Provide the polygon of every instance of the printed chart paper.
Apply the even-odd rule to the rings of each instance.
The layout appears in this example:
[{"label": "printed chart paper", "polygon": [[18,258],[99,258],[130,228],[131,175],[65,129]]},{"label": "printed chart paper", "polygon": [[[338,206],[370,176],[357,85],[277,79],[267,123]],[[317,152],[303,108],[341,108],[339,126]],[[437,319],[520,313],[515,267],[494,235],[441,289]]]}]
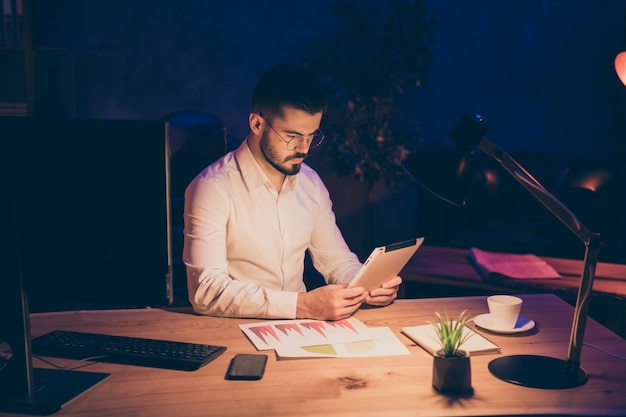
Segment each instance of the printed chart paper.
[{"label": "printed chart paper", "polygon": [[311,346],[364,341],[377,339],[376,333],[354,317],[348,319],[336,321],[304,320],[293,320],[269,321],[238,325],[241,329],[258,350],[264,350],[289,347]]},{"label": "printed chart paper", "polygon": [[388,327],[378,327],[370,329],[377,335],[376,339],[343,343],[337,343],[321,345],[285,347],[276,347],[276,354],[280,359],[291,358],[335,357],[363,357],[386,356],[409,355],[410,351],[399,340]]}]

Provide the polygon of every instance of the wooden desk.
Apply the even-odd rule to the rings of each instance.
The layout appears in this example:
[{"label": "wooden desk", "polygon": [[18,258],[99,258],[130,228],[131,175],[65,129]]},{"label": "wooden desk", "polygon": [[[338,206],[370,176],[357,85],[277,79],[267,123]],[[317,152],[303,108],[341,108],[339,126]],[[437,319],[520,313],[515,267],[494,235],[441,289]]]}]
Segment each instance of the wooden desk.
[{"label": "wooden desk", "polygon": [[[436,318],[434,313],[446,307],[449,313],[455,315],[466,309],[471,316],[486,312],[485,297],[461,297],[432,299],[398,300],[390,307],[359,310],[355,316],[369,326],[388,326],[409,349],[411,355],[367,358],[276,360],[271,350],[264,379],[257,381],[228,381],[223,378],[230,359],[237,353],[255,353],[255,349],[238,328],[238,324],[257,321],[196,316],[185,310],[142,309],[138,310],[84,311],[32,314],[31,325],[34,337],[54,328],[227,345],[228,349],[224,354],[198,371],[188,372],[99,363],[80,368],[85,371],[110,372],[111,376],[60,411],[58,416],[290,416],[412,416],[538,414],[583,415],[626,415],[626,363],[590,347],[583,348],[582,365],[590,374],[590,380],[583,386],[562,390],[543,390],[521,387],[501,381],[490,374],[486,365],[499,354],[476,356],[471,358],[473,395],[445,397],[431,387],[432,357],[399,333],[403,326],[423,324]],[[562,358],[566,355],[573,312],[573,308],[553,294],[524,295],[523,315],[534,319],[538,326],[528,334],[508,335],[487,334],[489,338],[501,346],[503,355],[518,354],[539,354]],[[593,320],[588,320],[586,340],[606,350],[626,357],[626,342]],[[54,358],[55,363],[64,364],[65,360]],[[46,366],[35,359],[35,366]]]},{"label": "wooden desk", "polygon": [[[582,260],[576,260],[546,257],[541,257],[564,277],[560,279],[534,279],[530,280],[506,279],[488,280],[482,277],[468,259],[469,250],[463,249],[424,246],[419,249],[400,274],[409,287],[414,283],[431,285],[449,289],[439,293],[444,296],[463,295],[467,290],[472,295],[504,292],[513,293],[534,293],[545,292],[555,294],[572,304],[576,301],[583,264]],[[626,338],[626,265],[600,262],[597,266],[592,295],[591,315],[596,317],[613,331]],[[407,289],[407,296],[419,296],[420,288],[418,287],[412,292]],[[425,296],[434,296],[430,293]]]}]

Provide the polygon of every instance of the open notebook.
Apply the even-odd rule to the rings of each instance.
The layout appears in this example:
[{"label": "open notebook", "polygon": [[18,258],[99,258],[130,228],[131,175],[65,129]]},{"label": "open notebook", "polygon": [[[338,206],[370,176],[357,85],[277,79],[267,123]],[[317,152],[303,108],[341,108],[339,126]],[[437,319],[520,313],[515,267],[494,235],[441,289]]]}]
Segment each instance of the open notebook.
[{"label": "open notebook", "polygon": [[[441,349],[440,345],[437,338],[436,332],[432,324],[424,324],[426,325],[411,326],[402,328],[402,333],[408,337],[432,355],[434,356],[437,351]],[[463,350],[471,356],[475,355],[500,352],[500,347],[482,335],[470,328],[465,326],[463,335],[470,333],[472,335],[460,346],[460,350]]]}]

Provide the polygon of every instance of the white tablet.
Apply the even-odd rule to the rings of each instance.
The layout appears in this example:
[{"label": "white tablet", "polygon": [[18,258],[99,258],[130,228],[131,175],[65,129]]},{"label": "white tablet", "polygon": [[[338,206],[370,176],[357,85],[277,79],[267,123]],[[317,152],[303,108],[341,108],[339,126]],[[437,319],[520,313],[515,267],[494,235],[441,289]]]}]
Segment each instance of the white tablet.
[{"label": "white tablet", "polygon": [[402,269],[424,241],[423,237],[418,238],[392,244],[375,248],[364,263],[360,270],[350,282],[348,287],[360,286],[365,288],[368,292],[380,286],[385,282],[397,276]]}]

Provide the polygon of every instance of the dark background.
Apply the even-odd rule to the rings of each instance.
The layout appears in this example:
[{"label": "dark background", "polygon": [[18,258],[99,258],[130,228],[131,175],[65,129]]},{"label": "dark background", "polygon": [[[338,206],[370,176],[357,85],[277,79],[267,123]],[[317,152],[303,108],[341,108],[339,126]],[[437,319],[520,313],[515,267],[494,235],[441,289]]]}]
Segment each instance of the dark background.
[{"label": "dark background", "polygon": [[[156,119],[174,111],[189,110],[208,112],[220,118],[230,133],[241,140],[246,134],[250,92],[260,72],[278,62],[300,63],[308,55],[310,41],[338,24],[329,11],[330,0],[307,1],[109,0],[69,0],[52,2],[32,0],[35,59],[33,111],[42,116],[129,119]],[[461,113],[481,113],[491,126],[490,139],[508,150],[562,150],[621,163],[626,152],[626,90],[613,71],[614,56],[626,47],[626,2],[621,0],[519,1],[512,0],[474,1],[430,1],[437,10],[439,23],[434,50],[437,62],[429,77],[430,83],[412,98],[412,129],[416,131],[415,145],[446,136]],[[369,193],[350,180],[340,179],[322,163],[318,167],[334,198],[337,215],[349,243],[363,257],[373,244],[400,240],[418,233],[416,186],[392,192],[377,187]],[[0,100],[5,111],[21,112],[19,104],[28,100],[20,42],[6,38],[0,54]]]}]

